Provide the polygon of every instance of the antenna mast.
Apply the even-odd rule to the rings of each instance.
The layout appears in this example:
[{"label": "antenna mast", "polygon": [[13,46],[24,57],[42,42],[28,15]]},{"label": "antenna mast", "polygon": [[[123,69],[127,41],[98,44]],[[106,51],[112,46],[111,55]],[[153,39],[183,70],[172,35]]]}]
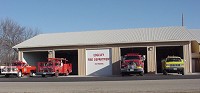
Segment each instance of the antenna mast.
[{"label": "antenna mast", "polygon": [[182,12],[182,26],[184,26],[184,16]]}]

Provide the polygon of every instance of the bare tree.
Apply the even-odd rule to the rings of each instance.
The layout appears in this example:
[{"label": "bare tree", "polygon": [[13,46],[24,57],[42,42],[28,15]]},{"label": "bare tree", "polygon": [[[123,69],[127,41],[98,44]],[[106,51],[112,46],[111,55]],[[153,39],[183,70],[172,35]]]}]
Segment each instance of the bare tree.
[{"label": "bare tree", "polygon": [[40,33],[39,32],[38,30],[34,30],[31,28],[24,27],[20,25],[14,21],[8,18],[1,20],[0,23],[0,63],[8,63],[12,62],[12,61],[17,59],[17,51],[14,49],[12,47],[30,38],[31,38],[36,35]]}]

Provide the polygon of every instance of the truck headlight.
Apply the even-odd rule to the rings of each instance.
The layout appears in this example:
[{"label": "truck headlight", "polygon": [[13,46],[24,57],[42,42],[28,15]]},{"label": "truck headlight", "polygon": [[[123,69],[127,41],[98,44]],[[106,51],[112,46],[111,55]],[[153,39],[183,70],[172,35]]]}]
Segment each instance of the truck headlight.
[{"label": "truck headlight", "polygon": [[170,64],[166,64],[165,66],[170,66]]},{"label": "truck headlight", "polygon": [[12,69],[15,71],[16,71],[19,69],[17,68]]},{"label": "truck headlight", "polygon": [[4,68],[0,71],[5,72],[6,70],[6,68]]},{"label": "truck headlight", "polygon": [[13,69],[16,71],[19,69],[17,68]]}]

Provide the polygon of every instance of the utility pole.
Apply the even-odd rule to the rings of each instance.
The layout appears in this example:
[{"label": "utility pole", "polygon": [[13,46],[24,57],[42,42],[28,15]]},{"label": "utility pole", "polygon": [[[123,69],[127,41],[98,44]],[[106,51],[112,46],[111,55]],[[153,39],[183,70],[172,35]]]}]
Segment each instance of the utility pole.
[{"label": "utility pole", "polygon": [[182,26],[184,26],[184,16],[182,12]]}]

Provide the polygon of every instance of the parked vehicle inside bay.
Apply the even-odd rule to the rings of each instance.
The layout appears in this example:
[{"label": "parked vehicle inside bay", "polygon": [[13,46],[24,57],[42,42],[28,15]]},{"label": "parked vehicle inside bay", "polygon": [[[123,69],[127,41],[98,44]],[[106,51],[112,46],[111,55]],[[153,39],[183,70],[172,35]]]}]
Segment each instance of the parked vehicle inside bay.
[{"label": "parked vehicle inside bay", "polygon": [[67,60],[64,58],[48,58],[48,62],[38,62],[37,65],[37,73],[35,74],[40,75],[42,75],[42,77],[46,77],[47,75],[52,76],[56,76],[56,77],[60,75],[65,75],[65,76],[69,75],[72,71],[72,63],[71,63]]},{"label": "parked vehicle inside bay", "polygon": [[27,75],[31,77],[35,75],[36,71],[36,66],[31,66],[27,63],[22,61],[16,61],[14,62],[9,64],[3,65],[5,66],[0,66],[1,70],[1,74],[4,75],[6,76],[4,77],[9,77],[10,75],[14,75],[18,77],[24,77],[22,76]]},{"label": "parked vehicle inside bay", "polygon": [[162,60],[162,65],[163,75],[167,75],[169,73],[176,73],[184,75],[184,60],[180,58],[182,57],[176,56],[168,56],[167,58]]},{"label": "parked vehicle inside bay", "polygon": [[143,76],[144,74],[144,67],[145,55],[143,55],[143,56],[137,53],[129,53],[123,56],[125,57],[122,57],[121,66],[121,74],[122,76],[126,75],[135,74],[140,74],[138,75]]}]

